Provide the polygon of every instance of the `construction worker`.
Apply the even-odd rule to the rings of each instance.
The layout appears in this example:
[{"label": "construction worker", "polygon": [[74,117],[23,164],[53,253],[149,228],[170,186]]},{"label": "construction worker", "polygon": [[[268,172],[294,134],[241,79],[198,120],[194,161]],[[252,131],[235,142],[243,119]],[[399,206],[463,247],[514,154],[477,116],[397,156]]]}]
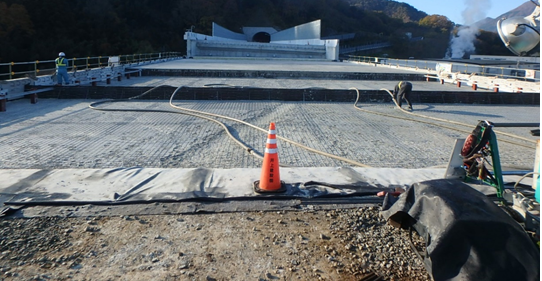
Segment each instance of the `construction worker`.
[{"label": "construction worker", "polygon": [[61,86],[63,83],[63,79],[67,85],[71,82],[70,81],[67,70],[69,62],[68,59],[65,58],[65,54],[63,52],[59,52],[59,57],[55,60],[57,76],[57,86]]},{"label": "construction worker", "polygon": [[394,90],[393,93],[394,98],[396,101],[398,106],[401,107],[402,105],[402,100],[405,99],[409,106],[408,109],[412,111],[412,105],[410,101],[410,94],[412,90],[412,85],[410,82],[406,81],[401,81],[396,85]]}]

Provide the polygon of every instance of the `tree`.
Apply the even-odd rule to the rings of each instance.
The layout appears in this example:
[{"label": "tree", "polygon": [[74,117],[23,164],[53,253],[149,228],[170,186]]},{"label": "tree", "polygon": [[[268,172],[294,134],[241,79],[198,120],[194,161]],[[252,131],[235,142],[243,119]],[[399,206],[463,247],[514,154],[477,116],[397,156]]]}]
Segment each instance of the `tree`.
[{"label": "tree", "polygon": [[13,4],[9,6],[4,2],[0,2],[0,42],[4,42],[0,46],[0,61],[9,60],[12,55],[17,52],[20,47],[24,46],[28,47],[32,35],[35,33],[32,22],[25,7],[19,4]]},{"label": "tree", "polygon": [[23,5],[17,4],[13,4],[8,7],[6,3],[0,1],[0,38],[8,36],[14,32],[19,32],[30,35],[34,33],[33,25],[31,20],[26,9]]},{"label": "tree", "polygon": [[447,17],[439,15],[430,15],[423,18],[419,21],[419,25],[422,26],[428,27],[440,30],[443,33],[448,33],[451,29],[453,26],[453,22],[450,21]]},{"label": "tree", "polygon": [[[435,15],[429,16],[407,4],[393,1],[373,0],[171,0],[154,1],[150,0],[95,0],[89,1],[49,0],[0,0],[0,62],[43,60],[53,59],[61,50],[71,57],[102,56],[151,52],[174,51],[183,52],[187,49],[182,35],[193,26],[196,33],[211,34],[213,22],[238,33],[242,26],[268,26],[281,30],[318,19],[322,22],[321,37],[351,33],[358,34],[347,42],[353,46],[386,41],[396,42],[395,50],[386,49],[381,52],[394,54],[398,57],[421,57],[434,56],[449,39],[449,32],[453,24],[444,17]],[[403,36],[409,32],[416,38],[425,37],[422,41],[408,42]]]},{"label": "tree", "polygon": [[480,30],[480,33],[476,37],[474,44],[476,48],[476,54],[495,55],[504,55],[511,56],[514,54],[510,50],[509,51],[501,40],[498,34],[491,32]]}]

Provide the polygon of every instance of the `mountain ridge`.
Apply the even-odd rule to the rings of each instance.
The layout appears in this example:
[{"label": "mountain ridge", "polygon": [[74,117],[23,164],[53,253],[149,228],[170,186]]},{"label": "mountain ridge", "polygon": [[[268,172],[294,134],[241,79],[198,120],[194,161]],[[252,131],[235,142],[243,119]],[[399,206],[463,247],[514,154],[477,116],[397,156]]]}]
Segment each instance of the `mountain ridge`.
[{"label": "mountain ridge", "polygon": [[[196,33],[211,34],[213,22],[234,31],[246,26],[269,26],[279,30],[320,19],[322,19],[321,37],[345,34],[355,34],[354,39],[341,40],[341,47],[360,46],[388,41],[392,46],[387,49],[358,53],[367,56],[379,56],[385,54],[399,58],[435,58],[444,56],[455,26],[447,17],[427,14],[408,4],[389,0],[185,0],[164,0],[160,1],[140,0],[123,1],[118,0],[71,1],[65,0],[2,0],[0,7],[0,62],[44,60],[54,58],[61,50],[71,57],[85,57],[172,51],[185,52],[187,47],[183,37],[184,30],[193,29]],[[495,33],[481,34],[477,42],[487,55],[499,55],[509,53]],[[424,38],[416,41],[411,38]]]}]

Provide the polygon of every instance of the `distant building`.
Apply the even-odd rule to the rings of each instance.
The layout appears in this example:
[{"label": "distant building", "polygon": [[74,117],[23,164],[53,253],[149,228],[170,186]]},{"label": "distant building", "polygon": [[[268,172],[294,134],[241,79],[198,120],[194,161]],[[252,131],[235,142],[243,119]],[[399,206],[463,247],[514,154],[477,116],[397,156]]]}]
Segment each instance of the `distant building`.
[{"label": "distant building", "polygon": [[268,58],[291,58],[312,59],[339,60],[339,39],[322,40],[320,36],[321,30],[321,20],[311,22],[280,31],[270,27],[242,27],[242,33],[237,33],[213,23],[212,35],[208,35],[196,33],[191,30],[185,32],[184,38],[187,42],[187,57],[245,57]]}]

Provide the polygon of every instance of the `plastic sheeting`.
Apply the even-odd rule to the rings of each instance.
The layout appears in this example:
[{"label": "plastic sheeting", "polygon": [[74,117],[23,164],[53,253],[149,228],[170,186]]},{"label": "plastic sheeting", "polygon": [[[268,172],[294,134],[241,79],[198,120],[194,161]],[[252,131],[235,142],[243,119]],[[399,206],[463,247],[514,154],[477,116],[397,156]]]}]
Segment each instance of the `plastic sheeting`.
[{"label": "plastic sheeting", "polygon": [[386,196],[383,207],[382,215],[386,218],[406,229],[413,227],[421,236],[426,238],[427,254],[424,261],[427,268],[435,280],[539,280],[540,276],[539,259],[539,251],[520,225],[499,207],[480,192],[459,181],[442,179],[415,183],[396,199],[391,196]]},{"label": "plastic sheeting", "polygon": [[279,194],[258,194],[253,191],[253,182],[260,179],[261,169],[208,169],[204,168],[186,169],[134,168],[100,169],[17,170],[0,170],[0,194],[6,203],[21,204],[53,203],[57,204],[75,202],[100,203],[119,203],[163,201],[179,201],[192,199],[213,200],[266,197],[283,198],[301,198],[375,195],[380,191],[392,191],[397,187],[405,188],[417,181],[441,178],[444,173],[444,169],[375,169],[339,167],[341,168],[281,168],[281,180],[287,183],[287,191]]}]

